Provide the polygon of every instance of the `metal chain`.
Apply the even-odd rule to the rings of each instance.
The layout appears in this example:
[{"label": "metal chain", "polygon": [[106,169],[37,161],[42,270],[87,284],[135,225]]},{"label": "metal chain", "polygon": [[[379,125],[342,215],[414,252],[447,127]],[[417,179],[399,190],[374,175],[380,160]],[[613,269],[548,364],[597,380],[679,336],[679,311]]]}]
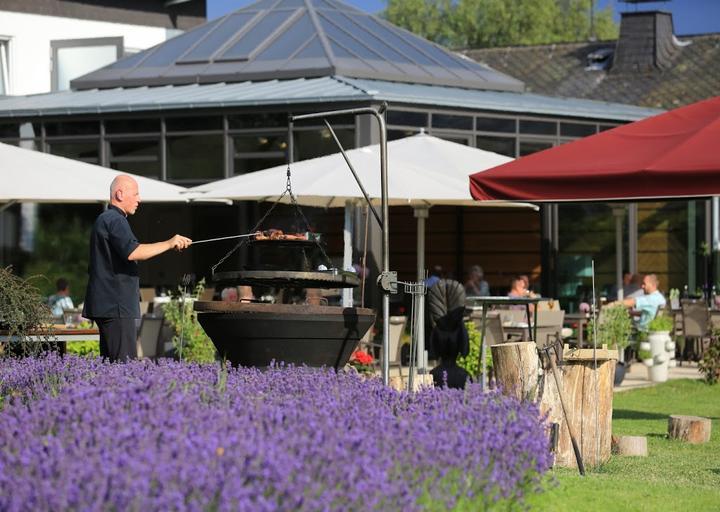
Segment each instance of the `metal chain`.
[{"label": "metal chain", "polygon": [[[289,194],[291,201],[295,209],[296,223],[297,221],[298,212],[305,225],[305,230],[310,233],[310,225],[295,197],[294,193],[292,192],[291,177],[291,171],[290,166],[288,163],[287,172],[286,190],[285,192]],[[329,268],[332,266],[332,263],[319,241],[315,238],[314,240],[317,246],[320,250]]]},{"label": "metal chain", "polygon": [[[297,222],[298,212],[305,225],[305,230],[310,232],[310,225],[307,219],[304,215],[292,191],[291,176],[291,170],[289,162],[286,173],[286,188],[279,197],[256,224],[250,232],[256,232],[265,220],[286,195],[289,195],[291,202],[295,209],[296,225],[299,229]],[[245,238],[239,242],[213,266],[211,268],[211,273],[214,275],[216,268],[229,258],[238,249],[248,243],[249,239]],[[315,238],[314,240],[326,261],[331,267],[332,263],[319,241]]]}]

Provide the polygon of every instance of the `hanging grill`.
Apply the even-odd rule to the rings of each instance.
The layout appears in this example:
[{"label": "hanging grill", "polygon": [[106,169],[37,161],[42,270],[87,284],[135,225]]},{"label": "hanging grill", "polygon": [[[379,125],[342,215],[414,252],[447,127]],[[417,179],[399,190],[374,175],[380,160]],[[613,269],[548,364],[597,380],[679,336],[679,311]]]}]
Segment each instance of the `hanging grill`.
[{"label": "hanging grill", "polygon": [[[370,328],[375,318],[374,310],[366,308],[345,308],[334,306],[286,304],[209,302],[197,301],[194,306],[200,323],[215,345],[220,355],[236,365],[251,366],[268,366],[272,361],[317,366],[331,366],[337,369],[347,362],[358,342]],[[331,268],[332,264],[322,245],[320,237],[310,232],[310,226],[292,191],[290,166],[288,163],[286,189],[257,223],[252,233],[264,233],[260,236],[242,236],[239,242],[211,268],[213,281],[231,286],[242,285],[277,288],[308,288],[331,289],[356,287],[361,283],[357,275]],[[294,208],[296,224],[301,220],[304,225],[297,228],[298,233],[306,233],[305,238],[298,234],[284,239],[275,231],[269,235],[259,230],[270,214],[287,194]],[[244,246],[251,248],[262,262],[260,268],[216,271],[234,253]],[[321,265],[330,270],[315,270]]]}]

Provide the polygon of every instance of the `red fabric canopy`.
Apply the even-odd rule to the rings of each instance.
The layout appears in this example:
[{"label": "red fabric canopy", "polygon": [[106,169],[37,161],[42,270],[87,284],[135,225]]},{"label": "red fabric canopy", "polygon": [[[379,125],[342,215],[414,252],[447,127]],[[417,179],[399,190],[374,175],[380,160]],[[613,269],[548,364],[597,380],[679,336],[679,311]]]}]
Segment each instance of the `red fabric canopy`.
[{"label": "red fabric canopy", "polygon": [[470,176],[470,190],[473,197],[479,200],[570,201],[711,196],[720,194],[720,100],[719,96],[591,136],[577,141],[536,153]]}]

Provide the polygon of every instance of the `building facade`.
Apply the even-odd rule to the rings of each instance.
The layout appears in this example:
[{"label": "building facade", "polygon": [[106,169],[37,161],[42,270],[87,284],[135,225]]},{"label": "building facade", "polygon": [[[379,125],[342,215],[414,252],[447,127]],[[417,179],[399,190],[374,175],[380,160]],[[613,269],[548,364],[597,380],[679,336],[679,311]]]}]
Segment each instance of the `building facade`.
[{"label": "building facade", "polygon": [[[136,54],[71,81],[72,92],[0,99],[0,136],[3,142],[36,147],[40,150],[186,185],[193,185],[286,163],[290,137],[296,161],[338,151],[327,129],[319,121],[288,125],[288,115],[361,106],[386,107],[389,140],[424,131],[442,138],[512,156],[520,156],[651,115],[660,110],[606,102],[564,98],[525,92],[524,82],[456,54],[336,0],[264,0],[207,23],[151,49]],[[533,211],[435,206],[428,221],[426,262],[442,266],[460,280],[467,266],[481,264],[494,290],[501,292],[513,274],[530,273],[539,285],[543,261],[543,238],[547,238],[542,216]],[[136,223],[140,235],[151,237],[161,229],[184,232],[202,238],[250,228],[267,205],[245,204],[230,207],[199,205],[168,207],[144,206]],[[411,208],[394,207],[391,222],[391,265],[406,280],[415,275],[415,234]],[[331,123],[346,149],[378,142],[378,131],[368,117],[331,118]],[[220,254],[196,251],[190,260],[180,260],[176,269],[150,262],[143,278],[170,282],[189,265],[198,272],[208,268]],[[339,234],[340,212],[311,212],[318,224]],[[342,254],[340,236],[330,240],[330,256]],[[370,229],[370,251],[379,249],[380,239]],[[278,183],[278,194],[286,184]]]}]

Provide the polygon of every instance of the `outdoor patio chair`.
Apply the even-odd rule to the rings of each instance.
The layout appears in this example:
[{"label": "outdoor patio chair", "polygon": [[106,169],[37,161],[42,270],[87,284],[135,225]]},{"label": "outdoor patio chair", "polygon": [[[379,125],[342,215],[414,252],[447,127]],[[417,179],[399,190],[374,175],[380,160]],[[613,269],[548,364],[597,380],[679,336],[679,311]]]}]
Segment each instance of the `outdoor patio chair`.
[{"label": "outdoor patio chair", "polygon": [[140,300],[146,302],[151,302],[154,300],[155,294],[155,288],[153,287],[143,287],[141,288],[140,289]]},{"label": "outdoor patio chair", "polygon": [[[487,313],[485,321],[485,344],[488,350],[491,345],[501,344],[507,341],[502,322],[501,314],[497,311],[492,311]],[[482,311],[475,311],[471,313],[470,318],[478,332],[482,332]]]},{"label": "outdoor patio chair", "polygon": [[536,341],[538,348],[542,348],[558,339],[562,339],[564,317],[565,313],[564,310],[539,310],[537,313]]},{"label": "outdoor patio chair", "polygon": [[163,318],[150,315],[143,315],[141,322],[140,329],[137,341],[137,352],[139,358],[147,358],[156,359],[164,354],[164,348],[161,341],[161,335],[163,323]]},{"label": "outdoor patio chair", "polygon": [[696,302],[687,302],[683,301],[682,306],[683,334],[685,340],[685,344],[682,356],[682,360],[700,360],[709,344],[711,336],[709,315],[707,307],[704,302],[700,301]]}]

